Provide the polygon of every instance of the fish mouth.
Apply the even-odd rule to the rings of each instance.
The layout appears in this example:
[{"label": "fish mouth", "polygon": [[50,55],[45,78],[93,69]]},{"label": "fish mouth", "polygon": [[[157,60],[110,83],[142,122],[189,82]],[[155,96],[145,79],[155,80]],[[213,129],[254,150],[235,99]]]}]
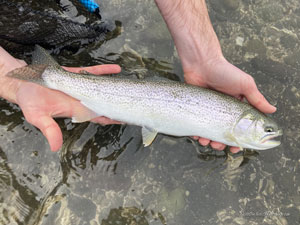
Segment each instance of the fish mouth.
[{"label": "fish mouth", "polygon": [[280,145],[281,143],[281,141],[279,140],[275,140],[281,137],[283,133],[283,132],[284,131],[280,130],[278,131],[277,132],[273,134],[269,134],[266,136],[265,136],[261,139],[261,143],[265,145],[268,145],[270,147],[275,147]]}]

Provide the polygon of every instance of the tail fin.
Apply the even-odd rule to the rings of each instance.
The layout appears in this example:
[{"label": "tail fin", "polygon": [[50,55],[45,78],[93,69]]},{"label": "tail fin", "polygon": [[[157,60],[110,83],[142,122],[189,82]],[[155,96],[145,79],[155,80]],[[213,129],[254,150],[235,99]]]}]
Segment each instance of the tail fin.
[{"label": "tail fin", "polygon": [[43,84],[44,82],[42,76],[43,73],[48,66],[49,65],[29,65],[24,67],[18,68],[8,73],[6,76],[18,79],[32,82],[40,84]]}]

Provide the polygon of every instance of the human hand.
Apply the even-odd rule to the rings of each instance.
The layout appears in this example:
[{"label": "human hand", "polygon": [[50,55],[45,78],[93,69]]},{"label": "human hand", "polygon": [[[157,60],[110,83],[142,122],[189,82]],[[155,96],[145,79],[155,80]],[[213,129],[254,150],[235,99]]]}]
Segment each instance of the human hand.
[{"label": "human hand", "polygon": [[[185,70],[185,78],[186,82],[191,84],[209,88],[222,92],[235,97],[241,99],[245,97],[249,103],[259,110],[264,113],[272,113],[276,111],[276,108],[269,103],[259,91],[252,76],[242,71],[230,63],[222,57],[209,61],[196,67],[191,70]],[[218,150],[222,150],[226,147],[225,144],[220,143],[208,140],[209,139],[198,137],[193,137],[202,145],[206,145],[210,144],[213,148]],[[230,147],[231,152],[235,153],[239,151],[239,147]]]},{"label": "human hand", "polygon": [[[183,68],[186,82],[192,84],[210,88],[239,98],[246,97],[247,101],[259,110],[265,113],[272,113],[277,109],[271,106],[258,90],[253,78],[228,62],[223,56],[219,41],[211,23],[206,5],[205,0],[193,1],[171,0],[155,0],[158,7],[167,24],[176,46]],[[195,137],[201,145],[206,145],[210,144],[214,149],[223,150],[226,146],[220,143],[211,141],[207,139],[199,137]],[[236,152],[240,150],[236,147],[231,147],[231,151]]]},{"label": "human hand", "polygon": [[[98,117],[94,118],[96,115],[84,106],[77,100],[59,91],[49,89],[36,84],[20,80],[13,79],[5,76],[5,74],[12,70],[27,65],[24,61],[16,59],[10,55],[3,49],[0,46],[0,83],[3,88],[0,93],[0,96],[10,101],[19,105],[23,113],[26,120],[33,125],[39,128],[48,141],[52,151],[57,151],[61,148],[63,141],[62,133],[60,128],[53,118],[54,117],[71,117],[80,118],[80,121],[90,120],[97,123],[104,124],[116,124],[121,123],[105,117]],[[83,70],[98,75],[104,74],[119,73],[121,70],[118,65],[99,65],[88,67],[78,68],[64,67],[67,71],[78,73]]]},{"label": "human hand", "polygon": [[1,84],[0,93],[0,97],[4,98],[7,100],[11,102],[16,103],[15,98],[16,100],[16,92],[18,87],[22,82],[18,80],[15,80],[5,76],[7,73],[17,68],[22,67],[27,65],[25,61],[17,59],[13,57],[0,46],[0,86]]}]

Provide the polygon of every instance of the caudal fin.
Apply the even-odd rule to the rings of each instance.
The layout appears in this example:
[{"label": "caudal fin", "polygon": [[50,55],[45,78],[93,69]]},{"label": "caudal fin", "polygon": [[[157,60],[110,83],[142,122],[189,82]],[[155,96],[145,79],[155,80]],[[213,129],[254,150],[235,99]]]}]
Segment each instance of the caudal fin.
[{"label": "caudal fin", "polygon": [[32,82],[40,84],[43,84],[42,74],[48,66],[49,65],[29,65],[24,67],[18,68],[8,73],[6,76],[14,78]]}]

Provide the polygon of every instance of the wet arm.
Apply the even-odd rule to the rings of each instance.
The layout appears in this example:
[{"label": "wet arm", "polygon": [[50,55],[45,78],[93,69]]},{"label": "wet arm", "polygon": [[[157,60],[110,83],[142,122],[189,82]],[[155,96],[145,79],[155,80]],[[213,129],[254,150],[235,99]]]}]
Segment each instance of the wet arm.
[{"label": "wet arm", "polygon": [[165,20],[174,40],[176,46],[183,66],[184,72],[187,73],[197,67],[199,68],[199,64],[205,63],[209,60],[223,59],[221,48],[217,37],[211,24],[206,5],[205,0],[155,0],[158,7],[162,15]]}]

